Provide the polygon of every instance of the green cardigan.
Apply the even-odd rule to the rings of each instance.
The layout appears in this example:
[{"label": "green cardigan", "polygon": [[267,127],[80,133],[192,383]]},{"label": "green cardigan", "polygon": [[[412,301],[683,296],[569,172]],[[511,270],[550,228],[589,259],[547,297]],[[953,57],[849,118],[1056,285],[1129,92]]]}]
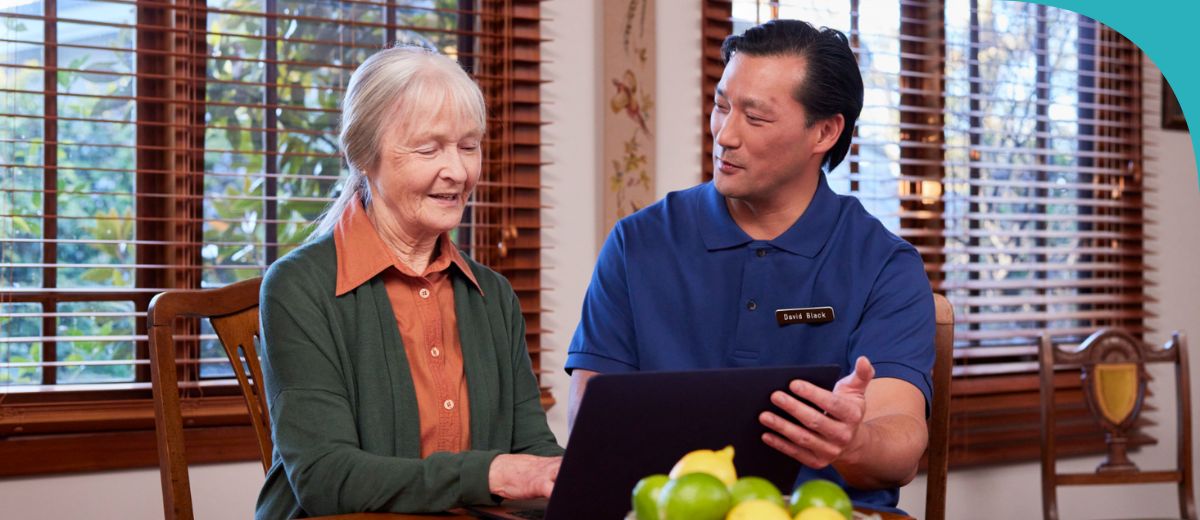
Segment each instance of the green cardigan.
[{"label": "green cardigan", "polygon": [[467,258],[483,295],[458,270],[451,268],[455,305],[469,395],[471,450],[460,453],[437,453],[421,459],[418,407],[406,356],[381,275],[339,297],[335,297],[336,255],[332,233],[305,245],[272,264],[265,277],[260,295],[264,376],[274,441],[273,462],[257,502],[256,519],[274,519],[368,511],[419,512],[443,511],[463,504],[491,504],[497,499],[489,493],[488,476],[491,461],[500,453],[518,453],[551,456],[563,453],[547,424],[525,342],[525,325],[516,296],[505,277]]}]

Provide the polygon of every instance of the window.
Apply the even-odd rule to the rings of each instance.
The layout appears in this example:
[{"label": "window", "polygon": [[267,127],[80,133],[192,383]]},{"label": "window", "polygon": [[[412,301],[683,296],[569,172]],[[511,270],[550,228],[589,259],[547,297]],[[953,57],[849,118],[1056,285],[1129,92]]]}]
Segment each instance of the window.
[{"label": "window", "polygon": [[[849,0],[843,1],[708,1],[705,13],[705,89],[709,98],[721,72],[719,47],[722,37],[773,18],[797,18],[843,31],[850,39],[863,73],[866,99],[848,160],[827,175],[835,192],[855,194],[875,216],[921,251],[933,289],[947,296],[956,309],[956,354],[950,461],[956,465],[1034,459],[1038,456],[1037,337],[1045,331],[1062,343],[1078,341],[1099,327],[1118,326],[1139,334],[1145,332],[1141,176],[1141,51],[1114,31],[1076,13],[1029,3],[980,0]],[[1103,435],[1085,414],[1078,377],[1063,375],[1062,413],[1073,421],[1059,426],[1075,440],[1064,444],[1075,453],[1100,451]],[[1153,441],[1144,435],[1137,435],[1134,445]]]},{"label": "window", "polygon": [[[0,454],[2,475],[156,464],[144,314],[151,298],[163,289],[216,287],[254,276],[302,242],[338,186],[342,165],[335,146],[340,102],[351,72],[372,52],[393,41],[428,44],[458,58],[483,88],[490,112],[483,178],[455,239],[463,249],[511,279],[524,308],[535,369],[540,367],[540,133],[539,10],[537,1],[425,0],[412,1],[310,0],[16,0],[0,3],[0,69],[3,73],[0,137],[0,378]],[[257,450],[221,351],[207,323],[199,323],[179,347],[190,389],[184,405],[192,452],[200,460],[255,459]],[[116,448],[128,454],[116,461],[102,455]],[[554,402],[544,388],[543,403]]]}]

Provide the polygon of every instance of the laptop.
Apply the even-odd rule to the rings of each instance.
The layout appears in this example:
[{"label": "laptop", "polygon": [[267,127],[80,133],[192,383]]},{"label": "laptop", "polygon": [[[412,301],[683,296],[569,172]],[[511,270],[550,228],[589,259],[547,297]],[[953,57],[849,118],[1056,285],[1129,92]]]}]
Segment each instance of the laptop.
[{"label": "laptop", "polygon": [[731,444],[735,449],[734,463],[740,476],[752,475],[766,478],[782,490],[791,490],[802,464],[764,444],[760,435],[767,430],[757,421],[760,412],[771,409],[787,418],[768,398],[773,391],[786,389],[791,380],[801,379],[831,390],[840,375],[836,365],[715,369],[680,372],[641,372],[622,374],[600,374],[589,380],[550,499],[508,502],[496,507],[468,508],[484,518],[569,520],[588,519],[622,519],[631,508],[631,491],[639,479],[654,473],[668,473],[681,456],[695,449],[719,449]]}]

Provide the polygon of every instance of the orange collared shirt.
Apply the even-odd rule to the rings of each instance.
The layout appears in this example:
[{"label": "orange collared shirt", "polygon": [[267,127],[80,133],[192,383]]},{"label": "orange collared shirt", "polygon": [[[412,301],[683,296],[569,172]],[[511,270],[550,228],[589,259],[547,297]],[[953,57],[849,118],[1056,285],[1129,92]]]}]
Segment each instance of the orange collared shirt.
[{"label": "orange collared shirt", "polygon": [[422,458],[436,452],[460,452],[470,449],[468,393],[456,316],[450,268],[453,264],[474,286],[482,292],[470,269],[447,234],[440,235],[434,257],[423,273],[418,274],[400,261],[383,241],[361,205],[356,203],[350,205],[334,229],[337,269],[336,295],[341,296],[381,273],[404,347],[414,385],[419,414]]}]

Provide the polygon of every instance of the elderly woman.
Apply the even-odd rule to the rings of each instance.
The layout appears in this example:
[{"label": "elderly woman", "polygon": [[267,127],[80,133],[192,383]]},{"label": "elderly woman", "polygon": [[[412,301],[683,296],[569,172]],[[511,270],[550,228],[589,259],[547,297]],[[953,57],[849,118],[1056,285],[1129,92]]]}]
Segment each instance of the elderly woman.
[{"label": "elderly woman", "polygon": [[519,499],[549,496],[563,452],[548,427],[525,344],[525,326],[516,295],[504,277],[462,255],[449,239],[479,178],[486,112],[481,91],[454,61],[433,51],[399,46],[372,55],[353,74],[344,99],[340,145],[350,169],[341,196],[329,208],[310,242],[270,266],[261,292],[264,374],[274,440],[274,460],[258,501],[256,518],[286,518],[368,511],[413,512],[443,511],[463,504],[492,504],[498,497]]}]

